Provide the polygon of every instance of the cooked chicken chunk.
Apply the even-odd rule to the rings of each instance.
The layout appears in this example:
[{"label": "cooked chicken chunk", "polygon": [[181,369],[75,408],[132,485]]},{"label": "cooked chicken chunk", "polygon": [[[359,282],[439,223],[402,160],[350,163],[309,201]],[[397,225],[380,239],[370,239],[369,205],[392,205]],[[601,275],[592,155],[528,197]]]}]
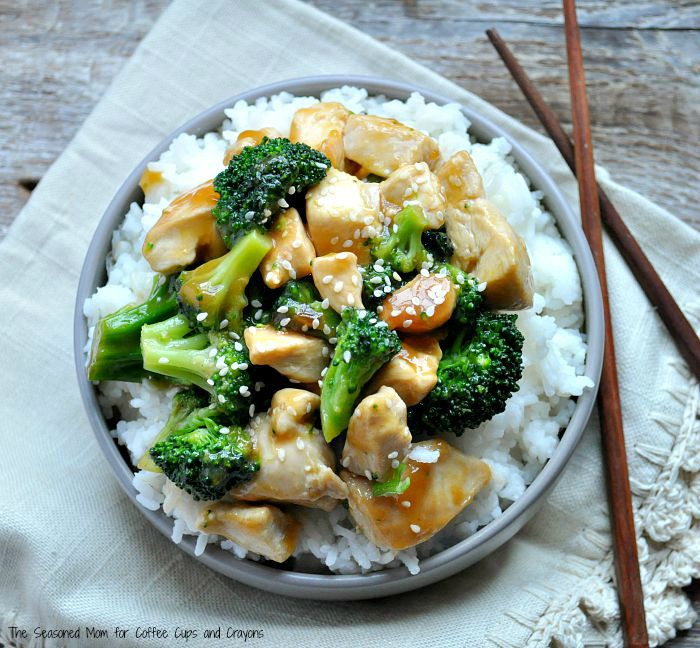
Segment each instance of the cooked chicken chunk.
[{"label": "cooked chicken chunk", "polygon": [[[343,470],[341,476],[348,486],[349,511],[358,528],[376,545],[395,550],[401,550],[414,546],[427,540],[439,531],[467,506],[492,478],[489,466],[478,459],[465,455],[442,440],[436,439],[414,444],[406,463],[407,467],[402,476],[410,478],[410,485],[402,495],[373,497],[371,481]],[[420,457],[412,458],[414,448],[419,448]],[[428,458],[434,462],[424,463]]]},{"label": "cooked chicken chunk", "polygon": [[306,193],[306,216],[309,233],[313,242],[317,255],[346,251],[355,253],[360,264],[368,264],[371,259],[367,241],[375,236],[381,230],[380,191],[377,183],[365,183],[351,175],[331,168],[324,179]]},{"label": "cooked chicken chunk", "polygon": [[320,151],[326,155],[336,169],[344,170],[344,159],[343,132],[350,113],[342,104],[335,102],[322,102],[309,107],[297,110],[292,120],[290,131],[290,141],[295,142],[302,142]]},{"label": "cooked chicken chunk", "polygon": [[458,151],[437,170],[437,176],[441,184],[447,203],[455,207],[464,206],[464,203],[484,196],[484,189],[482,179],[471,156],[465,151]]},{"label": "cooked chicken chunk", "polygon": [[270,410],[272,430],[280,438],[290,436],[300,436],[313,429],[314,417],[320,406],[320,397],[316,394],[303,389],[285,388],[276,392],[272,398]]},{"label": "cooked chicken chunk", "polygon": [[392,329],[407,333],[419,334],[434,330],[445,324],[454,310],[456,302],[456,290],[449,277],[426,272],[416,275],[413,279],[390,295],[383,301],[383,308],[380,316]]},{"label": "cooked chicken chunk", "polygon": [[323,352],[324,348],[329,349],[327,344],[321,339],[292,331],[278,330],[271,325],[257,327],[252,326],[245,329],[244,334],[245,341],[249,351],[250,360],[252,364],[269,366],[291,379],[301,383],[318,381],[321,377],[321,373],[327,364],[329,359],[330,350]]},{"label": "cooked chicken chunk", "polygon": [[315,255],[314,247],[308,236],[298,211],[294,208],[290,208],[279,214],[275,219],[269,232],[273,242],[273,247],[263,260],[260,268],[265,284],[270,288],[275,289],[280,287],[291,279],[301,278],[311,274],[311,265]]},{"label": "cooked chicken chunk", "polygon": [[257,553],[271,560],[281,563],[287,560],[296,548],[300,529],[299,523],[290,515],[271,505],[252,505],[236,502],[221,501],[210,504],[203,509],[197,524],[198,528],[205,533],[220,535],[250,551]]},{"label": "cooked chicken chunk", "polygon": [[367,392],[371,393],[383,386],[390,387],[394,389],[407,406],[413,406],[422,400],[433,388],[437,382],[437,369],[442,353],[439,343],[433,336],[411,336],[402,340],[402,350],[380,369],[375,375],[367,387]]},{"label": "cooked chicken chunk", "polygon": [[341,252],[328,254],[316,258],[312,268],[312,274],[315,286],[323,299],[328,299],[331,308],[340,313],[344,307],[348,306],[363,309],[362,298],[362,276],[358,270],[357,257],[352,252]]},{"label": "cooked chicken chunk", "polygon": [[446,207],[445,196],[438,177],[432,173],[425,162],[418,163],[404,166],[391,173],[380,185],[381,192],[384,199],[383,212],[392,217],[407,204],[416,203],[421,206],[428,222],[428,228],[439,229],[444,225],[444,212]]},{"label": "cooked chicken chunk", "polygon": [[235,142],[227,148],[223,162],[226,166],[234,156],[239,154],[246,146],[257,146],[265,136],[272,139],[281,137],[281,133],[273,128],[266,127],[258,130],[246,130],[241,132]]},{"label": "cooked chicken chunk", "polygon": [[532,306],[533,290],[530,260],[524,242],[500,212],[484,196],[483,182],[470,155],[463,150],[452,156],[438,171],[448,205],[446,212],[446,230],[455,247],[455,252],[452,262],[486,283],[485,300],[490,308],[514,310]]},{"label": "cooked chicken chunk", "polygon": [[252,501],[262,500],[291,503],[331,511],[340,501],[347,498],[347,487],[334,471],[335,458],[332,450],[326,443],[319,430],[308,430],[299,434],[280,436],[273,432],[271,419],[267,414],[256,417],[251,423],[250,428],[254,449],[259,459],[260,469],[251,480],[230,491],[229,495],[236,499]]},{"label": "cooked chicken chunk", "polygon": [[425,162],[432,168],[435,164],[439,156],[438,146],[435,140],[423,133],[402,124],[396,120],[369,115],[353,114],[347,120],[344,136],[345,155],[368,171],[382,177],[387,177],[403,165]]},{"label": "cooked chicken chunk", "polygon": [[407,423],[407,406],[391,387],[381,387],[377,393],[366,397],[357,405],[349,424],[341,464],[353,473],[381,481],[388,479],[393,471],[408,453],[412,438]]},{"label": "cooked chicken chunk", "polygon": [[484,294],[486,304],[489,308],[514,310],[532,307],[533,285],[529,255],[524,242],[494,205],[485,199],[481,198],[470,202],[467,209],[448,208],[446,212],[446,229],[455,247],[455,253],[451,261],[469,273],[473,273],[480,281],[487,282]]},{"label": "cooked chicken chunk", "polygon": [[139,181],[139,185],[144,194],[144,202],[157,203],[168,194],[168,186],[164,179],[162,171],[158,170],[153,170],[147,167]]},{"label": "cooked chicken chunk", "polygon": [[147,234],[142,249],[144,256],[154,271],[168,274],[179,271],[196,262],[201,263],[221,256],[228,251],[219,234],[211,210],[216,206],[219,196],[213,187],[213,181],[210,180],[175,198],[163,211],[159,219]]}]

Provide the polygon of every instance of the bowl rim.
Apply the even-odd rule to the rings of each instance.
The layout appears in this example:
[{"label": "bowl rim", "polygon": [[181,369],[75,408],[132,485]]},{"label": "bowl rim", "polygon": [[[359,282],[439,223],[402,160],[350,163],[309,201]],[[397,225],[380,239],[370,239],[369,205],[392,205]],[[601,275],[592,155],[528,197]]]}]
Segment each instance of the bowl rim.
[{"label": "bowl rim", "polygon": [[131,202],[137,199],[140,192],[138,182],[148,163],[158,158],[181,132],[199,135],[218,129],[225,116],[223,111],[241,100],[249,101],[286,91],[298,96],[317,96],[324,90],[348,85],[367,89],[369,94],[405,99],[414,91],[436,104],[457,103],[470,123],[470,132],[483,142],[502,136],[511,145],[511,153],[519,168],[535,188],[543,192],[543,201],[554,218],[560,233],[572,249],[582,285],[585,321],[584,326],[588,344],[585,373],[595,385],[578,398],[571,418],[553,455],[521,496],[497,518],[467,538],[421,561],[421,572],[412,576],[404,566],[364,574],[332,575],[290,571],[240,559],[212,544],[199,556],[195,556],[195,538],[185,536],[178,546],[212,569],[243,583],[275,593],[300,598],[330,600],[368,599],[413,590],[454,574],[484,557],[511,538],[538,509],[559,478],[580,440],[595,403],[602,364],[604,329],[601,291],[593,258],[578,220],[552,178],[524,148],[501,128],[473,109],[433,91],[408,83],[364,75],[326,75],[302,77],[278,81],[239,93],[204,110],[168,135],[144,157],[122,184],[102,216],[89,245],[80,276],[74,312],[74,357],[81,397],[95,436],[122,489],[154,526],[167,537],[171,536],[173,520],[161,510],[149,511],[136,500],[137,492],[132,483],[133,473],[120,454],[117,442],[110,433],[99,405],[95,386],[86,378],[84,350],[87,339],[87,325],[83,313],[83,303],[104,281],[106,255],[111,246],[112,231],[122,222]]}]

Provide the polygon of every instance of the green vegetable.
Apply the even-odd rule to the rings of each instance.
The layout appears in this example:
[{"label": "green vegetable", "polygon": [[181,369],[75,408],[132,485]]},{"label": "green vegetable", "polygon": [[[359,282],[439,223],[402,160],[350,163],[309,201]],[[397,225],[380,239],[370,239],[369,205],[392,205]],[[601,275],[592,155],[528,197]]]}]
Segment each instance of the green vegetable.
[{"label": "green vegetable", "polygon": [[239,332],[243,326],[243,310],[248,303],[245,291],[251,277],[265,256],[272,248],[272,239],[254,230],[238,240],[230,251],[223,256],[205,263],[189,271],[182,272],[178,279],[178,297],[182,311],[188,318],[193,326],[198,328],[218,330],[224,328]]},{"label": "green vegetable", "polygon": [[399,495],[405,492],[410,485],[410,476],[402,480],[402,476],[406,468],[405,464],[401,463],[395,470],[391,477],[384,482],[377,482],[372,485],[373,497]]},{"label": "green vegetable", "polygon": [[347,307],[342,313],[342,320],[338,327],[335,352],[323,382],[321,393],[321,419],[324,436],[328,442],[340,435],[347,427],[355,404],[363,387],[380,367],[401,350],[401,342],[397,334],[371,312]]},{"label": "green vegetable", "polygon": [[290,320],[285,324],[284,328],[327,339],[335,337],[337,327],[340,321],[340,316],[329,307],[324,308],[320,297],[312,282],[304,280],[288,282],[274,304],[272,316],[275,324],[278,328],[282,328],[281,321]]},{"label": "green vegetable", "polygon": [[450,238],[444,230],[425,230],[421,236],[422,243],[427,252],[432,255],[434,261],[444,262],[449,260],[452,256],[454,252],[454,246]]},{"label": "green vegetable", "polygon": [[432,260],[422,243],[421,237],[428,224],[421,207],[417,205],[408,205],[395,215],[393,227],[373,242],[371,252],[376,259],[381,259],[401,273],[408,273],[420,268],[422,263]]},{"label": "green vegetable", "polygon": [[436,386],[421,402],[409,409],[409,423],[412,430],[429,432],[434,431],[438,422],[441,431],[450,431],[459,436],[463,434],[466,428],[475,428],[504,410],[508,398],[519,389],[518,382],[522,374],[522,354],[523,338],[516,326],[516,315],[483,312],[476,315],[473,333],[468,327],[460,326],[458,331],[452,335],[443,349],[443,356],[438,366]]},{"label": "green vegetable", "polygon": [[209,406],[188,410],[197,401],[186,395],[178,400],[176,395],[173,405],[173,412],[164,430],[149,451],[148,457],[175,485],[189,493],[197,500],[219,500],[233,487],[248,480],[259,468],[259,462],[255,456],[249,433],[242,427],[228,424],[220,411]]},{"label": "green vegetable", "polygon": [[87,370],[88,378],[93,381],[114,380],[137,382],[149,374],[144,369],[140,346],[141,326],[164,320],[176,314],[178,309],[176,297],[171,284],[161,275],[156,275],[150,295],[144,303],[134,306],[127,306],[99,320],[95,328]]},{"label": "green vegetable", "polygon": [[438,266],[434,266],[433,271],[439,273],[446,272],[457,292],[456,305],[451,317],[451,321],[458,324],[470,334],[473,330],[478,316],[483,306],[483,295],[478,289],[479,281],[474,277],[469,276],[461,269],[449,264],[442,264]]},{"label": "green vegetable", "polygon": [[403,280],[396,272],[392,266],[387,263],[376,262],[370,265],[360,267],[363,280],[363,303],[374,310],[383,302],[385,298],[403,284]]},{"label": "green vegetable", "polygon": [[216,219],[219,230],[226,244],[230,247],[238,237],[254,229],[266,229],[270,220],[284,208],[281,204],[290,198],[289,190],[294,186],[294,193],[303,196],[306,189],[320,182],[331,166],[330,160],[322,153],[302,143],[293,143],[283,138],[269,139],[265,137],[258,146],[245,148],[231,160],[227,168],[214,178],[214,187],[221,197],[212,212]]},{"label": "green vegetable", "polygon": [[177,315],[165,321],[143,327],[141,335],[141,346],[144,368],[149,371],[174,378],[186,384],[194,385],[209,392],[214,398],[214,405],[238,421],[247,421],[249,405],[253,403],[254,377],[250,368],[248,352],[242,339],[234,340],[228,336],[212,332],[208,334],[193,332],[187,319],[182,315]]}]

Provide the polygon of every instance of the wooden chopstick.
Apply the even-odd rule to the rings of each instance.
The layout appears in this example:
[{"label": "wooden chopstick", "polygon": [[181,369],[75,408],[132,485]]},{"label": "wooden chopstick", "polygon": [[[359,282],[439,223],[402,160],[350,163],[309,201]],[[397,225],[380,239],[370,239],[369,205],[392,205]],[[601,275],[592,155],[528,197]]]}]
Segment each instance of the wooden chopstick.
[{"label": "wooden chopstick", "polygon": [[603,299],[605,327],[604,357],[598,401],[608,483],[618,594],[620,604],[623,633],[628,646],[648,646],[643,594],[640,575],[630,486],[629,481],[613,335],[602,241],[602,230],[593,153],[582,50],[574,0],[563,0],[574,137],[575,166],[577,173],[582,224],[597,266]]},{"label": "wooden chopstick", "polygon": [[[602,188],[598,184],[597,189],[601,215],[611,237],[633,274],[665,325],[675,343],[680,354],[685,360],[694,376],[700,381],[700,340],[645,254],[627,227],[616,209]],[[555,114],[543,98],[514,55],[494,28],[485,32],[523,93],[528,102],[574,174],[576,173],[574,147],[569,137],[562,127]]]}]

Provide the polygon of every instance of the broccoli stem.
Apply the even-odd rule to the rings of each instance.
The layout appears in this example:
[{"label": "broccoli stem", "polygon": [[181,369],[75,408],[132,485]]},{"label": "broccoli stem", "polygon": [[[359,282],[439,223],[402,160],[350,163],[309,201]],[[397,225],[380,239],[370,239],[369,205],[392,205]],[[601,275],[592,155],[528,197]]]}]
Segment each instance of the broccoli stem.
[{"label": "broccoli stem", "polygon": [[203,333],[188,335],[191,331],[188,319],[182,315],[177,315],[167,320],[143,328],[141,336],[141,349],[143,357],[143,367],[148,371],[172,377],[197,386],[213,394],[213,386],[207,382],[216,370],[215,359],[209,354],[209,337]]},{"label": "broccoli stem", "polygon": [[150,295],[144,303],[134,306],[127,306],[99,320],[95,328],[87,371],[89,379],[94,381],[113,380],[138,382],[148,375],[143,365],[140,343],[141,330],[144,325],[159,322],[176,314],[178,310],[177,299],[169,284],[160,274],[154,278],[154,283]]},{"label": "broccoli stem", "polygon": [[[227,327],[232,330],[239,330],[243,323],[243,310],[248,303],[245,291],[251,277],[265,256],[273,248],[271,239],[258,231],[252,231],[237,241],[232,249],[222,257],[210,261],[190,271],[183,272],[179,277],[180,287],[178,295],[181,303],[190,315],[194,314],[198,326],[217,329],[224,320],[228,321]],[[207,314],[205,318],[200,319],[195,316],[201,313]]]}]

